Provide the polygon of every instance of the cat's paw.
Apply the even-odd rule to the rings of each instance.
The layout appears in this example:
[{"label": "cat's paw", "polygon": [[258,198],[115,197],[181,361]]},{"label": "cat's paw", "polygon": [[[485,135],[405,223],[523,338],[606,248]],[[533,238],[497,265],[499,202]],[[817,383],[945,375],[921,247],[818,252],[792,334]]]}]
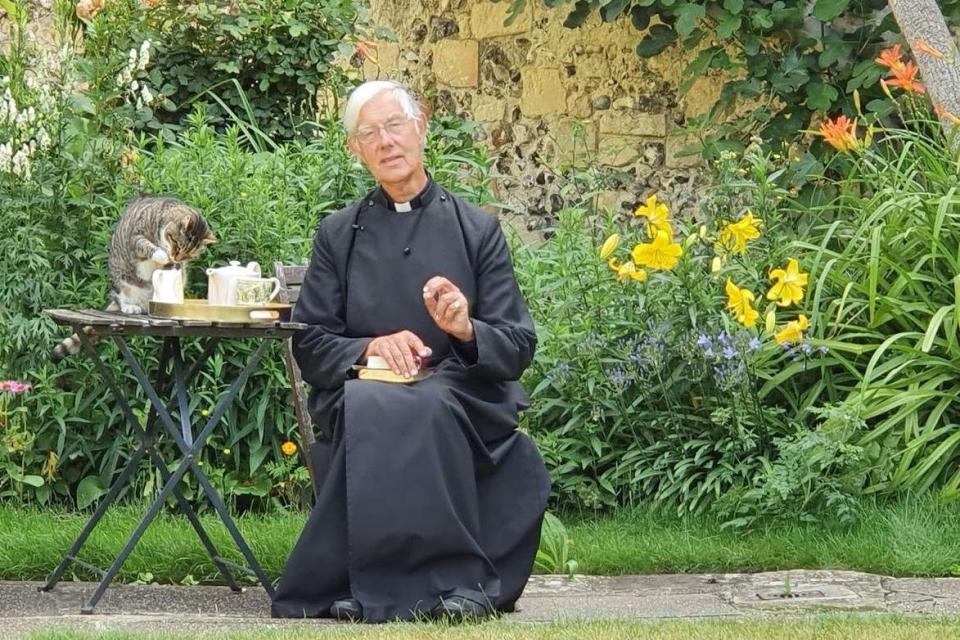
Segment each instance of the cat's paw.
[{"label": "cat's paw", "polygon": [[151,256],[151,260],[157,264],[163,266],[173,262],[167,252],[162,249],[158,248]]},{"label": "cat's paw", "polygon": [[135,304],[121,303],[121,311],[123,314],[136,315],[140,315],[144,313],[144,309],[140,306]]}]

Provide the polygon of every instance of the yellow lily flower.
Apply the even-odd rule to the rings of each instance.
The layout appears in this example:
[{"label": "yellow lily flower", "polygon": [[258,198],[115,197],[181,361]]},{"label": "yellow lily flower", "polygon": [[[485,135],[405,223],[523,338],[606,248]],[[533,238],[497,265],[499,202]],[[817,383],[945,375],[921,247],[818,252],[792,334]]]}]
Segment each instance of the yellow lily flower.
[{"label": "yellow lily flower", "polygon": [[637,269],[632,261],[627,261],[626,263],[620,264],[615,258],[611,258],[608,262],[610,269],[615,272],[619,281],[624,282],[630,279],[639,282],[645,282],[647,279],[647,274],[645,270],[641,269]]},{"label": "yellow lily flower", "polygon": [[604,260],[610,257],[619,245],[620,239],[620,234],[614,233],[605,240],[600,250],[600,258]]},{"label": "yellow lily flower", "polygon": [[651,243],[636,244],[631,253],[634,263],[657,270],[670,270],[674,268],[683,251],[682,247],[678,244],[673,242],[671,236],[663,231],[657,231],[656,236]]},{"label": "yellow lily flower", "polygon": [[644,204],[639,206],[635,211],[633,215],[647,218],[647,228],[648,234],[651,239],[655,238],[658,231],[663,231],[668,233],[669,237],[673,238],[673,230],[669,222],[669,208],[664,204],[658,202],[655,194],[647,198]]},{"label": "yellow lily flower", "polygon": [[747,214],[735,223],[728,223],[721,232],[720,237],[720,242],[730,248],[734,253],[743,254],[746,250],[746,245],[748,241],[758,239],[760,236],[759,228],[762,221],[754,218],[752,212],[748,211]]},{"label": "yellow lily flower", "polygon": [[777,281],[771,287],[767,294],[767,299],[775,301],[778,306],[784,307],[801,302],[804,296],[804,288],[808,283],[808,274],[800,272],[797,259],[790,258],[786,269],[775,269],[770,272],[771,280]]},{"label": "yellow lily flower", "polygon": [[800,314],[797,320],[790,321],[785,328],[775,335],[776,340],[780,345],[799,343],[803,340],[803,333],[808,327],[808,321],[805,315]]},{"label": "yellow lily flower", "polygon": [[750,305],[755,298],[754,294],[748,290],[739,288],[729,279],[727,279],[725,288],[728,299],[727,306],[738,322],[747,327],[753,327],[760,313]]}]

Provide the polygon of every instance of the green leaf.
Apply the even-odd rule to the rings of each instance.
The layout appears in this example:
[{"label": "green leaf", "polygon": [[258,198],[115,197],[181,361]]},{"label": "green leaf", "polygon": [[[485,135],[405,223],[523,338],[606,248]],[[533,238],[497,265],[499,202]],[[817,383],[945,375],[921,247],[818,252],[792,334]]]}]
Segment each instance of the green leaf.
[{"label": "green leaf", "polygon": [[88,96],[84,94],[77,93],[70,96],[69,100],[73,108],[82,112],[92,115],[96,115],[96,109],[94,104]]},{"label": "green leaf", "polygon": [[819,55],[818,63],[821,68],[826,68],[849,56],[853,49],[853,45],[842,40],[836,39],[831,40],[824,40],[824,51]]},{"label": "green leaf", "polygon": [[631,10],[631,22],[635,29],[642,31],[648,29],[651,18],[656,14],[656,10],[651,7],[647,7],[638,5],[634,5]]},{"label": "green leaf", "polygon": [[26,475],[22,477],[22,483],[30,486],[37,487],[42,487],[44,484],[44,480],[41,476],[35,475]]},{"label": "green leaf", "polygon": [[12,0],[0,0],[0,9],[3,9],[10,17],[13,22],[16,22],[20,14],[20,5]]},{"label": "green leaf", "polygon": [[676,7],[675,12],[677,19],[675,26],[677,33],[683,36],[691,34],[699,23],[705,16],[705,7],[702,5],[689,3]]},{"label": "green leaf", "polygon": [[695,60],[688,65],[682,74],[684,78],[678,89],[681,94],[685,94],[696,80],[701,77],[706,70],[710,68],[712,60],[722,50],[718,47],[711,47],[702,51]]},{"label": "green leaf", "polygon": [[661,24],[652,26],[646,36],[637,46],[636,51],[638,55],[643,58],[648,58],[659,54],[673,44],[677,38],[677,32],[665,25]]},{"label": "green leaf", "polygon": [[76,499],[78,509],[84,509],[89,506],[99,498],[105,494],[107,490],[103,485],[99,477],[95,475],[91,475],[83,478],[78,485]]},{"label": "green leaf", "polygon": [[564,27],[572,29],[578,28],[584,24],[588,17],[590,12],[590,3],[586,0],[578,0],[574,7],[567,16],[563,24]]},{"label": "green leaf", "polygon": [[723,8],[729,12],[734,14],[739,13],[743,10],[744,2],[743,0],[723,0]]},{"label": "green leaf", "polygon": [[822,21],[830,21],[837,17],[846,9],[849,4],[850,0],[817,0],[814,6],[813,13],[814,17]]},{"label": "green leaf", "polygon": [[601,8],[601,17],[604,22],[612,22],[618,18],[630,4],[630,0],[613,0]]},{"label": "green leaf", "polygon": [[718,36],[724,39],[728,39],[741,28],[742,21],[742,17],[738,15],[728,14],[717,24],[716,31]]},{"label": "green leaf", "polygon": [[833,104],[839,94],[836,88],[819,81],[812,81],[805,86],[807,98],[806,104],[811,110],[818,111],[827,111]]},{"label": "green leaf", "polygon": [[237,483],[232,490],[233,494],[238,495],[251,495],[259,497],[263,497],[269,494],[272,487],[271,480],[267,477],[262,475],[254,479],[241,483]]},{"label": "green leaf", "polygon": [[298,21],[299,22],[295,22],[289,26],[289,33],[291,37],[296,38],[300,36],[305,35],[309,32],[309,28],[304,24]]}]

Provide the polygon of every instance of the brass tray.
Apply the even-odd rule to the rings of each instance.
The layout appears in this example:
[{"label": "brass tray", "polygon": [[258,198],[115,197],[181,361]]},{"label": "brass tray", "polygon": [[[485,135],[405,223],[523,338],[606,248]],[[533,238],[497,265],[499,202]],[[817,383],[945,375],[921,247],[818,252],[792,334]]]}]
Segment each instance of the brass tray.
[{"label": "brass tray", "polygon": [[187,299],[182,303],[169,303],[149,301],[149,315],[157,317],[185,320],[204,320],[216,322],[235,323],[252,323],[282,321],[289,321],[291,310],[291,304],[273,303],[262,305],[209,305],[206,299]]}]

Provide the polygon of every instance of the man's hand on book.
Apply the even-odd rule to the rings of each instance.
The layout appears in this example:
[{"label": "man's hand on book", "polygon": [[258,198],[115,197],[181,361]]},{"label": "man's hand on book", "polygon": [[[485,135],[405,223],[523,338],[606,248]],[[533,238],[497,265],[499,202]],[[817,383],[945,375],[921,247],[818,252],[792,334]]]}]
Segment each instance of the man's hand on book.
[{"label": "man's hand on book", "polygon": [[441,276],[434,276],[428,280],[423,289],[423,296],[427,310],[439,328],[445,332],[464,342],[468,342],[474,338],[473,326],[469,316],[468,301],[459,288],[447,279]]},{"label": "man's hand on book", "polygon": [[420,358],[427,358],[432,350],[424,344],[420,338],[410,331],[405,330],[396,333],[375,338],[368,344],[363,355],[365,359],[371,356],[379,356],[384,358],[394,373],[408,377],[414,377],[419,370]]}]

